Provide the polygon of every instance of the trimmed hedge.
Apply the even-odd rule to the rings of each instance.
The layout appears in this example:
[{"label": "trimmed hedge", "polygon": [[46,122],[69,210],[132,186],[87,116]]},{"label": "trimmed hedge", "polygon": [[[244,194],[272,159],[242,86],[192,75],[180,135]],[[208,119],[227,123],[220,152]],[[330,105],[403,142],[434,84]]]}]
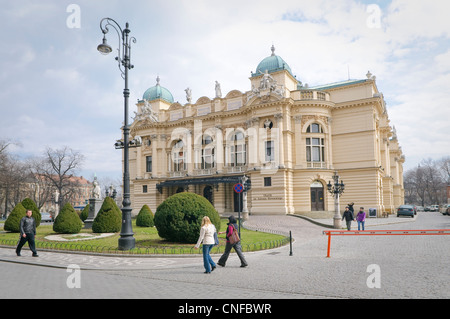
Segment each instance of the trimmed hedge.
[{"label": "trimmed hedge", "polygon": [[54,222],[53,226],[53,230],[57,233],[70,234],[74,234],[79,233],[83,225],[81,220],[76,212],[70,203],[64,205],[61,211],[57,216]]},{"label": "trimmed hedge", "polygon": [[143,206],[137,216],[136,221],[136,225],[142,227],[153,227],[154,225],[154,217],[152,212],[148,205],[143,205]]},{"label": "trimmed hedge", "polygon": [[183,192],[171,196],[158,206],[154,218],[154,222],[158,232],[159,236],[169,241],[183,243],[196,243],[200,233],[201,221],[204,216],[208,216],[217,229],[220,230],[220,216],[211,203],[204,197],[193,193]]},{"label": "trimmed hedge", "polygon": [[92,225],[92,231],[95,233],[114,233],[120,231],[121,227],[122,219],[122,215],[121,211],[118,207],[114,200],[110,197],[106,197]]},{"label": "trimmed hedge", "polygon": [[20,232],[20,222],[22,218],[26,216],[26,210],[24,206],[20,203],[18,203],[9,215],[4,224],[4,230],[16,233]]}]

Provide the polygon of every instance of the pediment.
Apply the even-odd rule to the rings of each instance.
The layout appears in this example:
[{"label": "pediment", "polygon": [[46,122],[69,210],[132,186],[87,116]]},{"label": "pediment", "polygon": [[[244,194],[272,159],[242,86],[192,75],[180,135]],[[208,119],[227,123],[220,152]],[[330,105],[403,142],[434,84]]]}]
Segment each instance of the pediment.
[{"label": "pediment", "polygon": [[196,101],[197,106],[198,105],[201,105],[211,103],[211,99],[205,96],[201,97]]},{"label": "pediment", "polygon": [[234,98],[238,97],[243,95],[243,93],[238,90],[233,90],[231,91],[227,94],[225,98],[227,99]]},{"label": "pediment", "polygon": [[171,111],[175,110],[184,109],[184,106],[179,103],[180,102],[176,102],[172,104],[171,104],[168,110]]}]

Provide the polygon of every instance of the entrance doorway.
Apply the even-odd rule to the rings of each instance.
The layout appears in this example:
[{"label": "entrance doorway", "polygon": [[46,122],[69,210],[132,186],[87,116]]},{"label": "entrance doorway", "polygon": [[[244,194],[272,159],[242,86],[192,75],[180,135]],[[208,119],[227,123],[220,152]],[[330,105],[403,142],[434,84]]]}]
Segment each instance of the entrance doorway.
[{"label": "entrance doorway", "polygon": [[213,200],[213,188],[209,185],[205,187],[203,191],[203,196],[213,205],[214,205]]},{"label": "entrance doorway", "polygon": [[323,211],[324,209],[324,188],[321,182],[317,181],[316,181],[311,184],[311,211]]}]

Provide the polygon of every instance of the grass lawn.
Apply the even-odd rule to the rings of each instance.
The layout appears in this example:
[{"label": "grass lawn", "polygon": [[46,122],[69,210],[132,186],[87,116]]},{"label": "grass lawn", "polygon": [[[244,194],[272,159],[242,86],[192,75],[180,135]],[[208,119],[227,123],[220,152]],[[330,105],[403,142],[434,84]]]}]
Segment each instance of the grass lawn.
[{"label": "grass lawn", "polygon": [[[71,250],[80,251],[99,252],[103,253],[112,252],[117,253],[118,239],[121,237],[119,233],[104,238],[84,240],[74,240],[83,238],[79,235],[75,235],[70,241],[61,241],[49,240],[44,237],[57,234],[53,230],[52,225],[43,223],[37,228],[36,241],[37,248],[46,249]],[[193,249],[194,244],[182,244],[169,242],[159,237],[155,227],[140,227],[135,225],[135,218],[132,221],[134,236],[136,243],[136,248],[123,253],[148,254],[201,254],[201,249]],[[241,242],[244,252],[278,247],[288,243],[290,239],[285,236],[255,231],[247,230],[241,227]],[[0,232],[0,245],[16,246],[19,237],[19,233]],[[212,253],[223,253],[226,244],[225,233],[219,236],[219,245],[213,248]],[[228,219],[222,219],[220,231],[225,231],[227,226]],[[82,229],[80,233],[92,234],[92,229]],[[61,235],[67,239],[71,236]],[[4,225],[0,224],[0,230]]]}]

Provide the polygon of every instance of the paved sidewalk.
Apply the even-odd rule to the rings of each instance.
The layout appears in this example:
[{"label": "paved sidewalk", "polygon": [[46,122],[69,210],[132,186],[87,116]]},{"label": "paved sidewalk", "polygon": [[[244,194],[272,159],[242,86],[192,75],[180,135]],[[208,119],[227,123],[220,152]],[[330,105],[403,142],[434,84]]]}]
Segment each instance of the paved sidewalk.
[{"label": "paved sidewalk", "polygon": [[[140,270],[163,269],[186,267],[202,267],[202,255],[175,255],[129,256],[125,255],[107,256],[97,254],[66,252],[39,251],[39,257],[32,257],[28,247],[24,247],[20,257],[16,256],[14,247],[0,247],[0,261],[66,269],[70,265],[78,265],[81,269],[90,270]],[[333,225],[333,219],[327,219],[313,220],[296,216],[281,216],[277,215],[261,216],[250,216],[249,220],[244,223],[244,227],[251,229],[256,229],[262,231],[272,231],[288,235],[291,230],[294,241],[300,241],[303,243],[322,237],[321,225],[324,226],[324,230]],[[414,219],[375,218],[373,219],[367,219],[366,227],[380,226],[395,223],[414,221]],[[268,253],[267,249],[258,253]],[[256,254],[259,252],[249,253]]]}]

